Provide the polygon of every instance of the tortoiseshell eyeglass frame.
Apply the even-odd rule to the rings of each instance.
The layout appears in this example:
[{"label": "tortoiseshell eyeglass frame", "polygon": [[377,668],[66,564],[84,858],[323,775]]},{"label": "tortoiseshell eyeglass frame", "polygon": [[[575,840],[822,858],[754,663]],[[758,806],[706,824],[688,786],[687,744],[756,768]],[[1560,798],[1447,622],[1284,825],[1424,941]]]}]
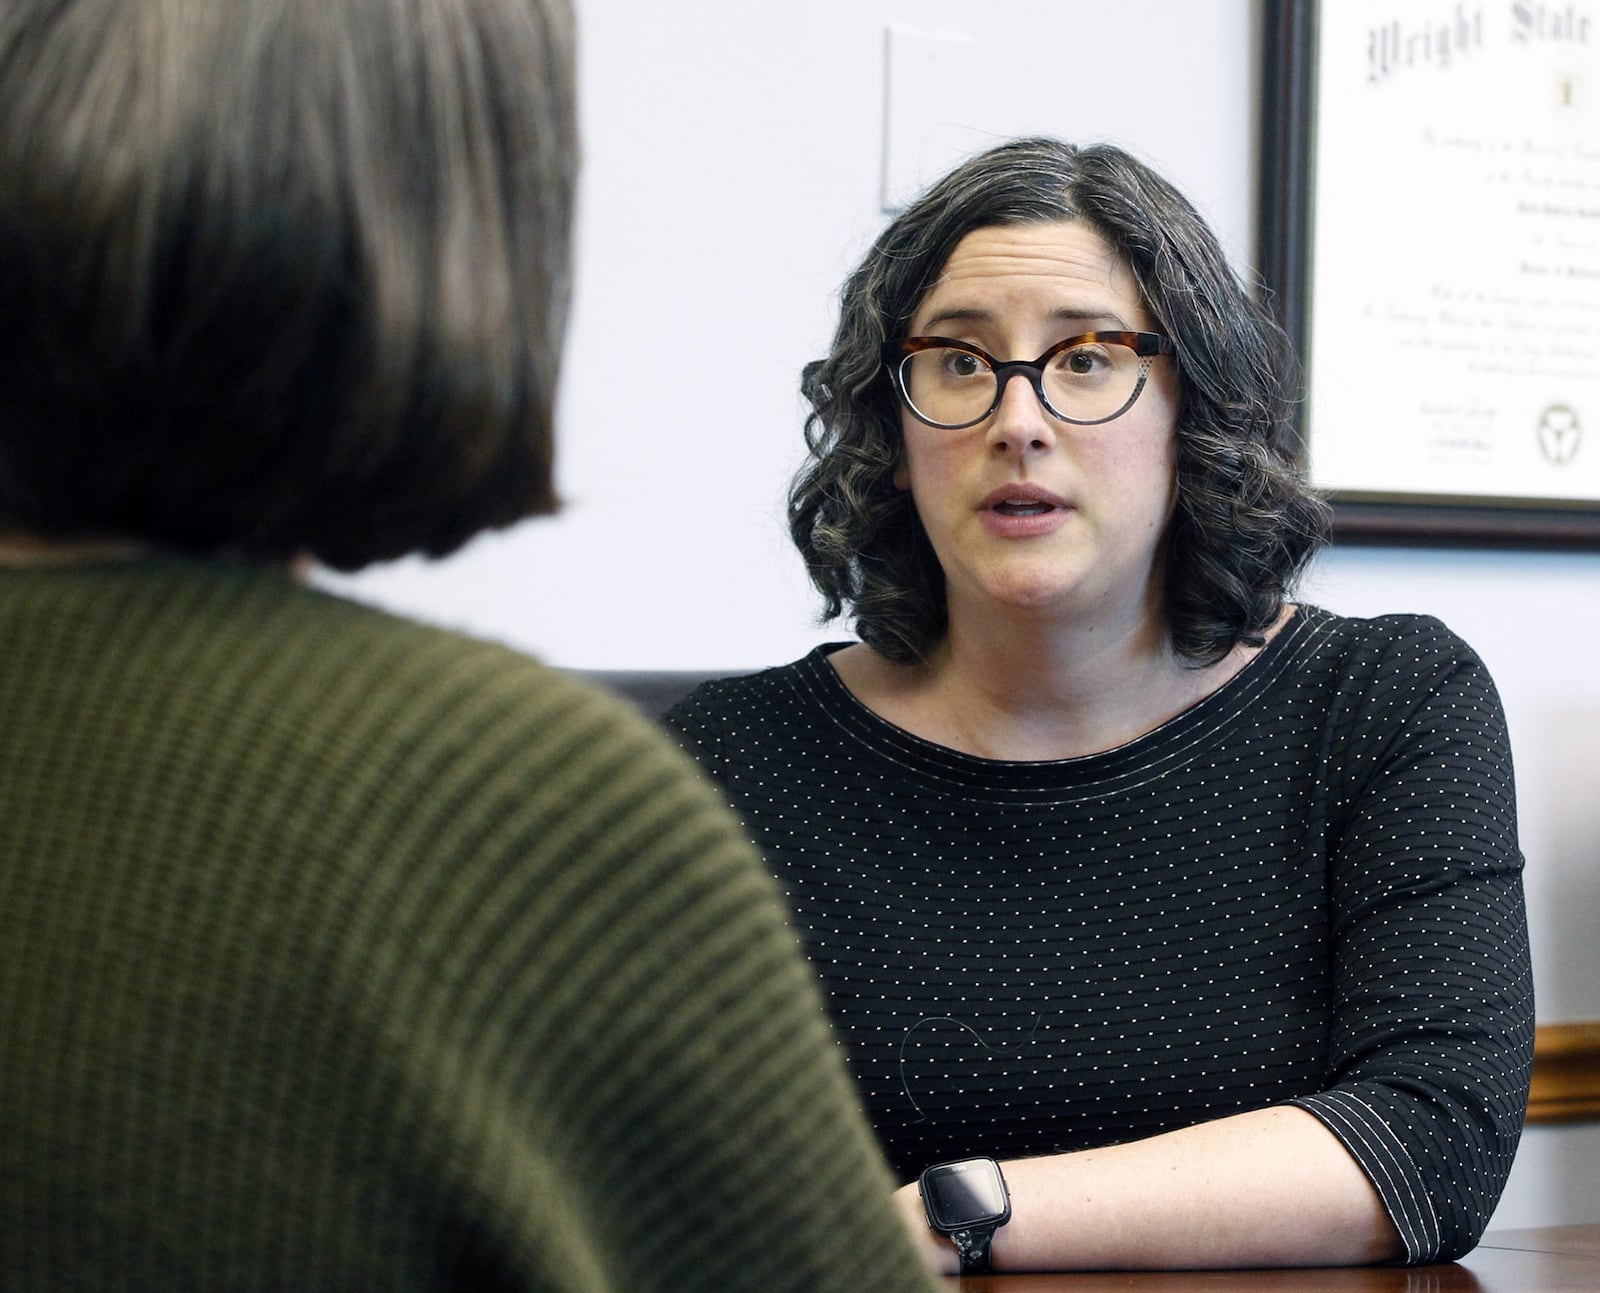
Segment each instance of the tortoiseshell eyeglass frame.
[{"label": "tortoiseshell eyeglass frame", "polygon": [[[885,341],[880,355],[902,404],[918,420],[940,429],[957,430],[977,425],[990,417],[998,406],[1012,376],[1026,375],[1041,405],[1056,419],[1075,425],[1092,426],[1114,421],[1136,403],[1147,381],[1151,359],[1160,355],[1174,355],[1177,349],[1171,339],[1161,334],[1138,331],[1095,331],[1069,337],[1053,345],[1033,361],[1001,361],[972,343],[934,336],[912,337]],[[1114,412],[1096,419],[1078,419],[1063,414],[1051,404],[1042,385],[1046,365],[1058,353],[1077,346],[1094,343],[1126,347],[1140,358],[1139,379],[1128,399]],[[992,404],[979,416],[960,423],[934,422],[914,406],[905,385],[904,364],[913,354],[932,349],[955,349],[976,356],[995,374],[995,394]]]}]

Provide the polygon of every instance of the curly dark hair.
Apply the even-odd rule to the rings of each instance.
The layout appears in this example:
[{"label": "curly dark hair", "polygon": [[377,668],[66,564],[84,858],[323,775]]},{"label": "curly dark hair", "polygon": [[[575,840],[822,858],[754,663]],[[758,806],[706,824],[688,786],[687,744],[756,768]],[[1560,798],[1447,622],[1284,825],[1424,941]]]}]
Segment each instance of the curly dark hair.
[{"label": "curly dark hair", "polygon": [[277,561],[307,553],[345,570],[414,551],[443,555],[476,533],[554,508],[552,409],[567,308],[571,217],[577,160],[573,18],[568,0],[267,0],[209,5],[176,0],[7,0],[0,15],[0,525],[45,537],[129,539],[189,552]]},{"label": "curly dark hair", "polygon": [[812,409],[804,425],[809,457],[791,485],[788,507],[790,531],[824,600],[824,620],[850,612],[860,639],[893,661],[923,660],[948,627],[944,575],[908,494],[892,484],[902,453],[899,403],[879,355],[882,341],[901,336],[962,237],[979,228],[1072,220],[1091,226],[1130,266],[1149,312],[1175,344],[1181,394],[1175,437],[1177,501],[1165,538],[1165,610],[1172,647],[1195,665],[1218,661],[1241,642],[1258,646],[1304,565],[1328,536],[1328,508],[1303,482],[1292,425],[1299,370],[1282,331],[1242,285],[1204,219],[1172,185],[1125,151],[1110,145],[1077,146],[1046,138],[1013,140],[974,156],[926,191],[889,225],[845,284],[832,352],[803,370],[802,391]]}]

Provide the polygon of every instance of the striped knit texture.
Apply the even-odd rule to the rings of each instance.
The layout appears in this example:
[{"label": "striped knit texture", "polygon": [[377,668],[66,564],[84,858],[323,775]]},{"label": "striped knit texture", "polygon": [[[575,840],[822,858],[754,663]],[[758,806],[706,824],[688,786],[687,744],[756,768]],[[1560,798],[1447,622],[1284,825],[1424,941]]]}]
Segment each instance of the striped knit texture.
[{"label": "striped knit texture", "polygon": [[0,573],[0,1286],[9,1289],[369,1289],[730,1290],[924,1288],[926,1279],[887,1197],[889,1182],[771,884],[729,815],[678,753],[626,709],[511,651],[392,618],[303,587],[281,573],[179,561]]},{"label": "striped knit texture", "polygon": [[1415,1262],[1455,1256],[1474,1244],[1502,1191],[1520,1132],[1531,1065],[1532,995],[1510,756],[1499,700],[1478,657],[1433,619],[1400,616],[1360,622],[1306,607],[1231,683],[1161,728],[1113,752],[1061,762],[1009,763],[973,758],[913,737],[873,715],[845,689],[820,649],[794,666],[705,685],[666,716],[725,789],[782,881],[873,1121],[902,1180],[943,1159],[979,1154],[1012,1158],[1119,1143],[1247,1109],[1297,1101],[1332,1128],[1373,1179]]}]

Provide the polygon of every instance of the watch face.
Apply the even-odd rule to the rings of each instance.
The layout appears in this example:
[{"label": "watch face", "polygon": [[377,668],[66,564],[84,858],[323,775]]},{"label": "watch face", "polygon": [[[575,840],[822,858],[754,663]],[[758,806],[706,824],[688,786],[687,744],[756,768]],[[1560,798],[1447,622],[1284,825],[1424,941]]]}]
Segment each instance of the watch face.
[{"label": "watch face", "polygon": [[997,1166],[991,1159],[972,1159],[928,1169],[922,1176],[922,1192],[929,1217],[936,1229],[955,1230],[982,1223],[997,1223],[1009,1216],[1009,1205],[1005,1187]]}]

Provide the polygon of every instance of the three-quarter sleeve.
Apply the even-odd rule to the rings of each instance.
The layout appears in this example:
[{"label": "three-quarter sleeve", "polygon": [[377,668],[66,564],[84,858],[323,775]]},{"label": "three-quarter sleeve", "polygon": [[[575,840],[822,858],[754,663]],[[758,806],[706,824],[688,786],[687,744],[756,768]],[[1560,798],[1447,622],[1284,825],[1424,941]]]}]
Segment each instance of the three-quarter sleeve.
[{"label": "three-quarter sleeve", "polygon": [[1328,806],[1330,932],[1334,993],[1327,1090],[1294,1101],[1324,1121],[1370,1175],[1414,1262],[1452,1259],[1475,1245],[1505,1185],[1522,1126],[1531,1071],[1533,1003],[1511,760],[1501,704],[1486,670],[1471,650],[1430,620],[1409,620],[1410,628],[1381,646],[1367,688],[1348,691],[1328,725],[1330,763],[1340,790]]}]

